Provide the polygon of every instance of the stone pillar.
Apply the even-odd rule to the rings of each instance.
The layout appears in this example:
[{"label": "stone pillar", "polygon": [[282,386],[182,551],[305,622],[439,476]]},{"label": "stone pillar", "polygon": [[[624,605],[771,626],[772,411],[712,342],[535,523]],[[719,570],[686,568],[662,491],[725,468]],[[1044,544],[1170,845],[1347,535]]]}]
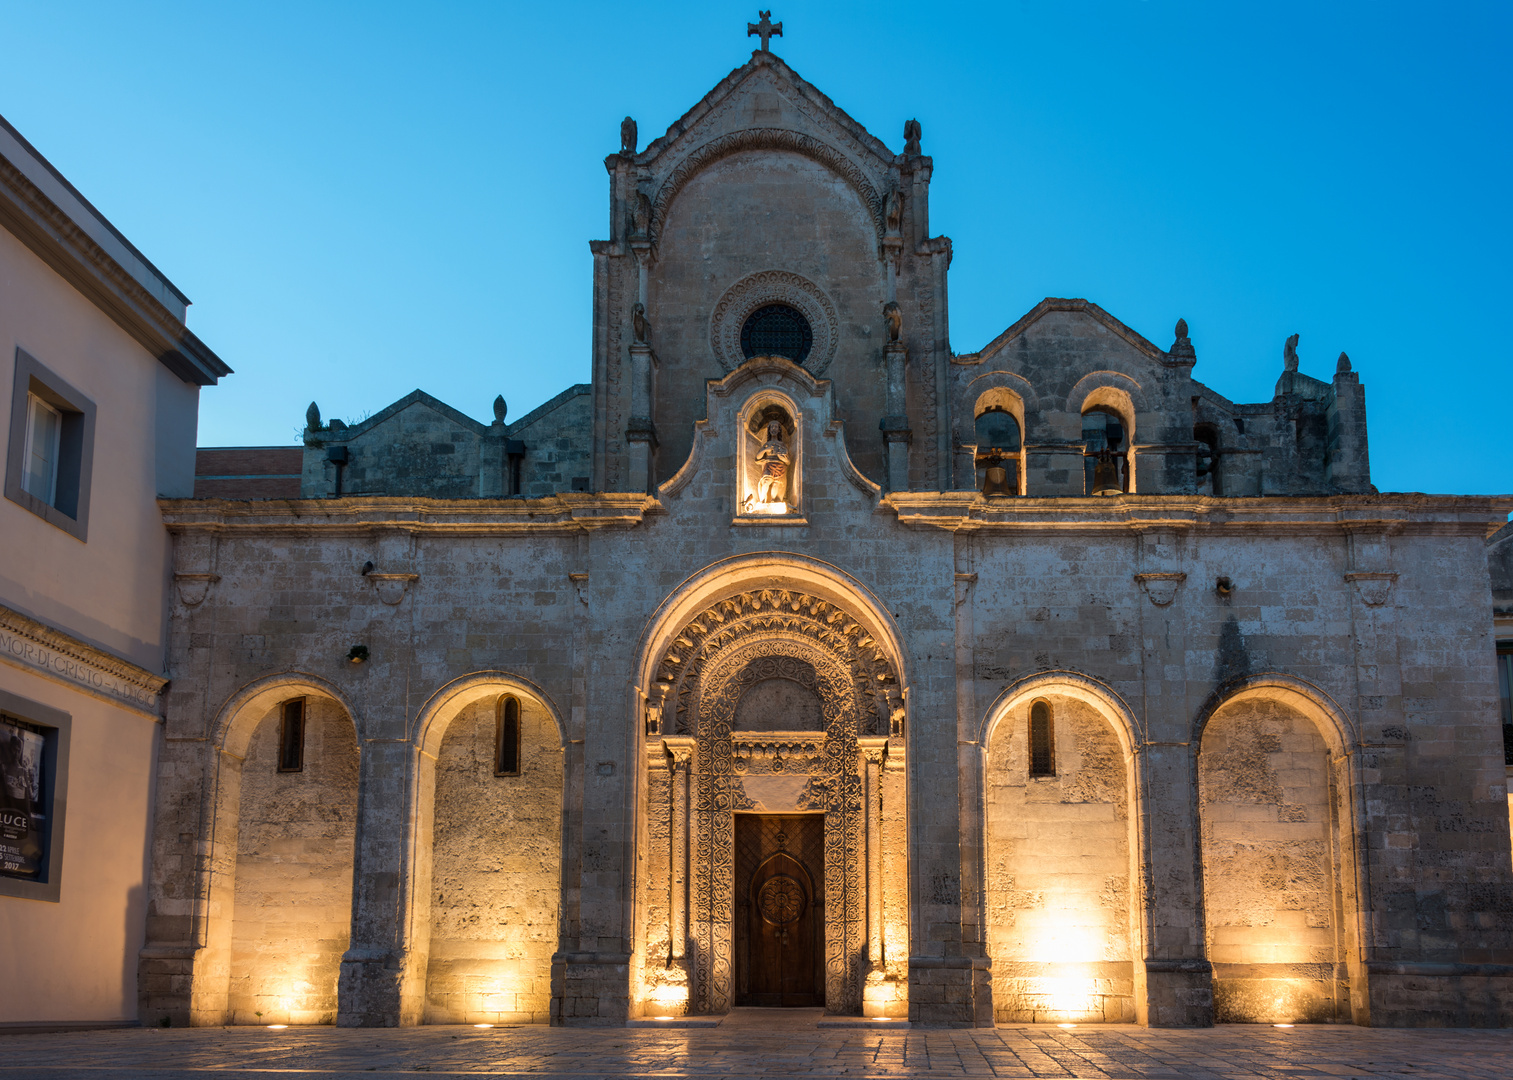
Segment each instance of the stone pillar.
[{"label": "stone pillar", "polygon": [[1335,489],[1345,492],[1367,492],[1371,490],[1366,418],[1365,391],[1345,354],[1341,353],[1333,383],[1333,396],[1328,408],[1328,442],[1326,478]]},{"label": "stone pillar", "polygon": [[671,958],[674,964],[683,966],[686,957],[688,926],[689,884],[689,836],[691,773],[696,742],[693,737],[670,737],[663,740],[663,744],[672,759],[672,786],[670,811],[672,872],[670,876],[669,906],[671,930]]},{"label": "stone pillar", "polygon": [[881,870],[881,815],[879,774],[887,749],[887,737],[865,737],[857,740],[864,764],[863,791],[865,807],[867,909],[867,956],[869,967],[873,972],[883,967],[883,904]]},{"label": "stone pillar", "polygon": [[653,416],[653,382],[657,365],[656,357],[649,345],[638,342],[630,347],[631,365],[631,417],[627,427],[626,436],[630,457],[629,473],[631,490],[639,492],[651,492],[654,487],[655,451],[657,447],[656,431]]},{"label": "stone pillar", "polygon": [[1074,497],[1086,494],[1084,462],[1084,444],[1080,442],[1025,444],[1024,453],[1026,475],[1025,488],[1028,497]]},{"label": "stone pillar", "polygon": [[907,350],[902,341],[890,341],[885,347],[886,383],[886,414],[878,424],[885,443],[886,463],[886,490],[891,491],[907,490],[909,485],[909,451],[912,435],[906,409],[906,372]]}]

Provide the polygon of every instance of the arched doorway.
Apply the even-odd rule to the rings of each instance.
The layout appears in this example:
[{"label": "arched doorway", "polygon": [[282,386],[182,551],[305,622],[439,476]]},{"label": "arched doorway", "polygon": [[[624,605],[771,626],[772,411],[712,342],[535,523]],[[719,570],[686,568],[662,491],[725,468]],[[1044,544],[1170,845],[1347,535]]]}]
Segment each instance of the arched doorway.
[{"label": "arched doorway", "polygon": [[655,640],[649,674],[645,833],[647,860],[640,916],[646,951],[641,976],[644,1007],[658,1014],[720,1014],[737,1004],[822,1004],[834,1014],[896,1015],[907,1007],[908,926],[901,688],[894,635],[863,602],[840,592],[841,581],[786,581],[769,572],[756,589],[716,580],[692,603],[676,604]]}]

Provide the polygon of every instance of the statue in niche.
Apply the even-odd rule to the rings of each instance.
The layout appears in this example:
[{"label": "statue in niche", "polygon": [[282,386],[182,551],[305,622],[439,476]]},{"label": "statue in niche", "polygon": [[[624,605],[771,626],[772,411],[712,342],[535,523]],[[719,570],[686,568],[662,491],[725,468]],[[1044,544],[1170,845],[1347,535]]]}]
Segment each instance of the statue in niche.
[{"label": "statue in niche", "polygon": [[637,191],[633,219],[633,230],[635,235],[643,237],[648,236],[650,219],[652,212],[652,204],[648,195],[644,192]]},{"label": "statue in niche", "polygon": [[883,316],[887,329],[889,343],[897,343],[900,339],[902,324],[902,314],[898,302],[889,300],[883,307]]},{"label": "statue in niche", "polygon": [[744,499],[743,510],[748,513],[768,513],[783,514],[791,512],[792,506],[789,497],[789,476],[792,453],[784,440],[785,424],[772,410],[767,410],[768,421],[765,426],[766,439],[757,450],[753,459],[754,467],[750,485],[751,493]]},{"label": "statue in niche", "polygon": [[632,325],[635,344],[648,344],[650,325],[646,317],[644,305],[637,301],[632,308]]},{"label": "statue in niche", "polygon": [[1287,338],[1284,347],[1284,372],[1297,372],[1299,367],[1299,360],[1297,352],[1297,346],[1299,339],[1299,334],[1293,334]]},{"label": "statue in niche", "polygon": [[900,230],[901,224],[902,200],[900,192],[896,188],[889,191],[885,204],[885,221],[886,231],[891,234],[897,234]]}]

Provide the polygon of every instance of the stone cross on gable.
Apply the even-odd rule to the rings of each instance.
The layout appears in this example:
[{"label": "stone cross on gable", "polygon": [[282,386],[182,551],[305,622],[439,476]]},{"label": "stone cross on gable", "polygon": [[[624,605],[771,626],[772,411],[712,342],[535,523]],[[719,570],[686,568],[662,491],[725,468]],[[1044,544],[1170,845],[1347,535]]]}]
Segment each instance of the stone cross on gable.
[{"label": "stone cross on gable", "polygon": [[759,11],[760,19],[758,23],[748,23],[748,37],[755,35],[761,37],[761,51],[770,51],[769,44],[770,36],[783,36],[782,22],[772,23],[770,19],[771,10]]}]

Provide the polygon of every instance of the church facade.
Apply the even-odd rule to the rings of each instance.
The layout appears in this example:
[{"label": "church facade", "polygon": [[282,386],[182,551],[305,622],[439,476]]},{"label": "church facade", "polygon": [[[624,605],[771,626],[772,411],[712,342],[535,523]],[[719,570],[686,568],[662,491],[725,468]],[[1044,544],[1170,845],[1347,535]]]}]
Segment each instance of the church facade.
[{"label": "church facade", "polygon": [[1197,357],[1184,322],[1163,348],[1087,300],[1046,299],[976,353],[953,353],[946,316],[951,240],[930,232],[932,161],[912,120],[896,153],[763,47],[647,147],[628,120],[608,169],[611,235],[593,243],[593,377],[519,420],[480,423],[420,391],[350,427],[308,411],[300,499],[164,499],[176,579],[146,938],[138,970],[143,1023],[685,1023],[743,1006],[813,1006],[881,1022],[968,1026],[1007,1022],[1502,1024],[1513,1022],[1513,880],[1486,543],[1513,500],[1378,493],[1371,483],[1363,387],[1343,353],[1329,382],[1302,374],[1293,337],[1272,401],[1237,404],[1192,378]]}]

